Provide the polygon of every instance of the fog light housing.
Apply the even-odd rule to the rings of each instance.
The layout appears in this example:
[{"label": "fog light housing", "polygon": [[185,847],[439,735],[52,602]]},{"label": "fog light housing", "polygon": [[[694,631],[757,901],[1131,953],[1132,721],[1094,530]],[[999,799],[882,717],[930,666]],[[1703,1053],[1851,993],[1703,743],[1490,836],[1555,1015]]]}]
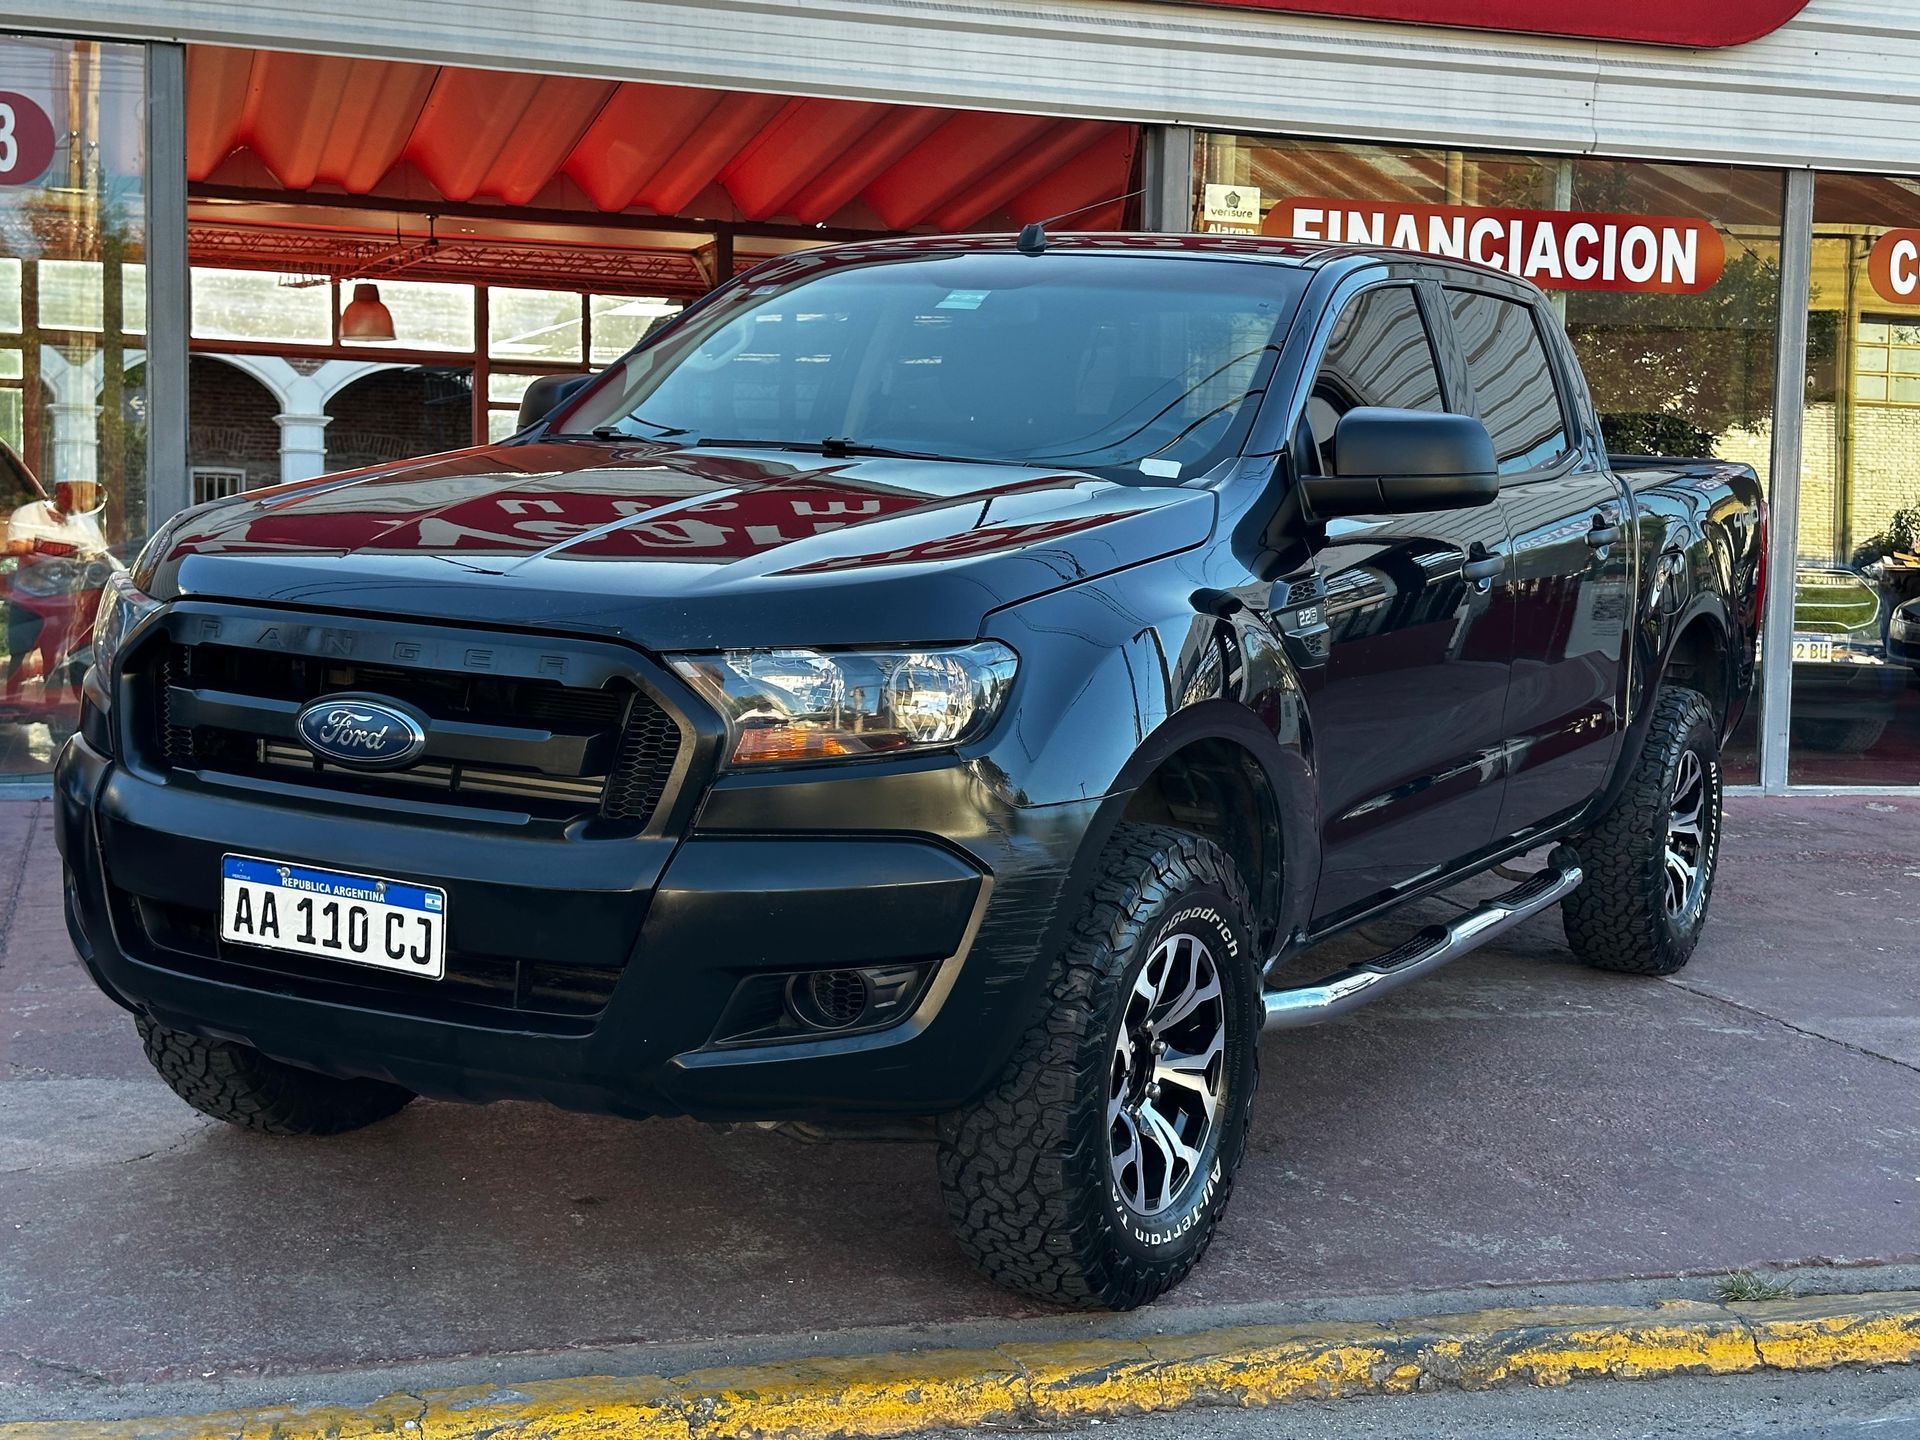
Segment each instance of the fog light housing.
[{"label": "fog light housing", "polygon": [[913,1014],[938,964],[930,961],[754,975],[742,979],[715,1029],[710,1045],[730,1045],[803,1040],[872,1032],[896,1024]]}]

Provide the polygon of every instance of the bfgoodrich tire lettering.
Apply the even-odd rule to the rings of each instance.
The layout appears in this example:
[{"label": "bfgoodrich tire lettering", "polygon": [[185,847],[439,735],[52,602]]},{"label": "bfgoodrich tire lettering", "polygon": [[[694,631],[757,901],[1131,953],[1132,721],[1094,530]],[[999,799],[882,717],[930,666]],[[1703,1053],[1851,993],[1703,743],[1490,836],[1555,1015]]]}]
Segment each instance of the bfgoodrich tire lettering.
[{"label": "bfgoodrich tire lettering", "polygon": [[150,1064],[182,1100],[203,1113],[238,1127],[280,1136],[337,1134],[367,1126],[395,1113],[415,1097],[411,1091],[379,1080],[335,1078],[284,1064],[243,1045],[206,1039],[163,1027],[142,1016],[136,1023]]},{"label": "bfgoodrich tire lettering", "polygon": [[1654,975],[1673,974],[1687,963],[1699,938],[1710,902],[1721,834],[1722,789],[1718,719],[1705,697],[1689,689],[1668,686],[1659,693],[1642,753],[1623,793],[1605,815],[1573,843],[1587,878],[1562,905],[1567,939],[1577,960],[1599,969]]},{"label": "bfgoodrich tire lettering", "polygon": [[[1204,839],[1169,828],[1128,824],[1118,828],[1102,860],[1102,872],[1062,954],[1053,962],[1044,1006],[996,1084],[977,1103],[942,1120],[938,1163],[949,1215],[960,1244],[986,1274],[1012,1288],[1070,1306],[1128,1309],[1151,1301],[1184,1278],[1210,1242],[1244,1152],[1249,1112],[1258,1074],[1259,982],[1245,884],[1229,857]],[[1173,1130],[1143,1175],[1121,1164],[1129,1125],[1115,1117],[1135,1105],[1136,1129]],[[1167,1086],[1187,1085],[1184,1102],[1160,1107],[1158,1121],[1144,1118],[1146,1088],[1157,1074]],[[1220,1030],[1217,1057],[1201,1066],[1203,1054],[1216,1004]],[[1169,1181],[1159,1163],[1185,1150]],[[1195,955],[1205,949],[1217,993]],[[1126,1055],[1139,1072],[1116,1069]]]}]

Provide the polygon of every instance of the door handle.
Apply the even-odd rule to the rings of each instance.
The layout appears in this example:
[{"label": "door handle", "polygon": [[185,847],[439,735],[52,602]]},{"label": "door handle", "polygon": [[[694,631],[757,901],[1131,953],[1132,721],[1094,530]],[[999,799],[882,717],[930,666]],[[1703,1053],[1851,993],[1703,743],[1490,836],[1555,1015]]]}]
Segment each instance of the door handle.
[{"label": "door handle", "polygon": [[1501,575],[1507,567],[1507,557],[1503,554],[1471,558],[1462,563],[1461,575],[1470,581],[1483,584]]},{"label": "door handle", "polygon": [[1621,534],[1617,516],[1609,511],[1595,512],[1592,525],[1586,536],[1588,547],[1597,550],[1604,549],[1618,542]]}]

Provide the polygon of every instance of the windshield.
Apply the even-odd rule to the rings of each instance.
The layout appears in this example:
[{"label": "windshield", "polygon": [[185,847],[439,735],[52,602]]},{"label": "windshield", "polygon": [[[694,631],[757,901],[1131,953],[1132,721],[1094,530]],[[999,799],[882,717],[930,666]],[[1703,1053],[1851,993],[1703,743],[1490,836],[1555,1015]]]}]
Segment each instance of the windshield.
[{"label": "windshield", "polygon": [[682,444],[739,442],[1098,469],[1162,480],[1197,473],[1236,449],[1304,285],[1302,274],[1287,267],[1057,250],[1037,257],[997,253],[890,259],[826,269],[781,283],[741,286],[620,362],[613,377],[563,417],[564,433],[616,433]]}]

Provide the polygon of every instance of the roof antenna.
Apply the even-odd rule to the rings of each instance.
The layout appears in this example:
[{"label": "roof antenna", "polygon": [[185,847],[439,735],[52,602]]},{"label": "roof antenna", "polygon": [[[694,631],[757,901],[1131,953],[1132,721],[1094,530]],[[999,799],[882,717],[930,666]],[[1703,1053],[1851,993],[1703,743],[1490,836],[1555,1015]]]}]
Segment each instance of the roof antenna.
[{"label": "roof antenna", "polygon": [[1120,195],[1103,199],[1026,225],[1021,229],[1016,244],[1017,251],[1026,255],[1040,255],[1048,246],[1047,226],[1066,219],[1128,200],[1145,193],[1144,186]]}]

